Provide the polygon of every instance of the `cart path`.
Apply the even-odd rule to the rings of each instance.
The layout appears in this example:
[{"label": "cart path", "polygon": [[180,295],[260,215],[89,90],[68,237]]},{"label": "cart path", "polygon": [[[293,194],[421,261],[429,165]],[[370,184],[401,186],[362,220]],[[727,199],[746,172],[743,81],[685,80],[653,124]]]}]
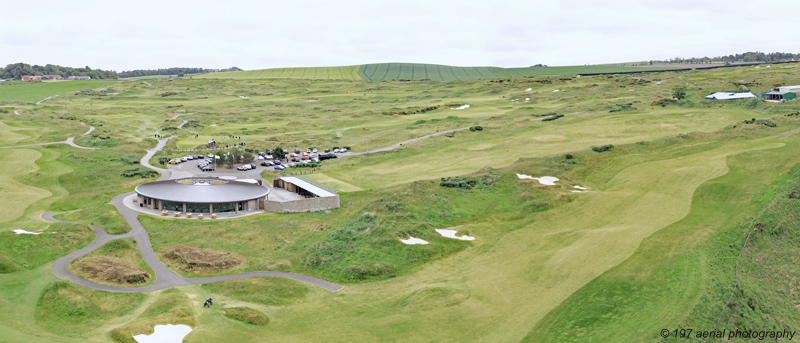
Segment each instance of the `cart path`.
[{"label": "cart path", "polygon": [[86,149],[91,150],[96,148],[93,148],[80,146],[74,143],[74,137],[70,137],[65,140],[66,141],[55,142],[43,143],[39,143],[23,145],[14,146],[0,147],[0,149],[11,148],[20,148],[36,146],[50,145],[59,144],[67,144],[74,147],[82,149]]},{"label": "cart path", "polygon": [[[95,130],[95,127],[91,126],[90,126],[89,130],[80,136],[84,136],[88,135]],[[87,124],[82,123],[80,124],[85,126]]]},{"label": "cart path", "polygon": [[171,118],[171,120],[175,120],[182,115],[193,115],[193,113],[179,113],[181,114],[176,114],[175,116]]},{"label": "cart path", "polygon": [[464,130],[469,130],[469,126],[465,128],[460,128],[443,131],[423,136],[405,141],[388,146],[383,147],[362,152],[358,152],[354,153],[347,152],[339,155],[339,157],[353,156],[371,153],[392,150],[400,147],[406,144],[436,136],[451,132],[454,132]]},{"label": "cart path", "polygon": [[183,120],[183,123],[177,126],[177,128],[197,135],[199,133],[186,129],[182,128],[183,126],[184,125],[188,123],[188,121],[187,120]]},{"label": "cart path", "polygon": [[[164,265],[155,255],[147,233],[136,217],[139,213],[123,205],[123,199],[135,192],[128,192],[115,196],[111,202],[131,228],[131,232],[118,235],[109,235],[103,228],[90,224],[96,235],[95,239],[86,247],[62,257],[55,261],[52,266],[52,272],[60,279],[67,280],[84,287],[96,290],[115,292],[134,293],[148,292],[189,285],[194,285],[259,276],[287,278],[308,283],[332,291],[337,291],[341,289],[340,285],[317,278],[305,275],[292,273],[263,271],[249,272],[205,278],[185,278]],[[72,273],[68,268],[69,263],[76,259],[88,254],[110,241],[124,238],[131,238],[136,241],[142,258],[154,272],[155,283],[141,287],[118,287],[99,284],[82,278]],[[175,136],[160,140],[156,148],[146,150],[147,152],[141,160],[142,165],[162,173],[161,179],[168,178],[171,173],[167,170],[153,167],[148,162],[151,157],[165,146],[168,140]],[[75,224],[81,223],[62,221],[53,218],[54,212],[48,211],[43,214],[42,218],[48,221]]]},{"label": "cart path", "polygon": [[763,134],[754,134],[757,135],[767,136],[772,135],[781,135],[790,133],[800,131],[800,128],[796,128],[798,129],[794,129],[777,133]]}]

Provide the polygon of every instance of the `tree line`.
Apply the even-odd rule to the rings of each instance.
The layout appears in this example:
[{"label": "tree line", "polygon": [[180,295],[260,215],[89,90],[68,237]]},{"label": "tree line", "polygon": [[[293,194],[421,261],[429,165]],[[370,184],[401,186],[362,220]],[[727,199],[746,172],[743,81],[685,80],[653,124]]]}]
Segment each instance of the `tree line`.
[{"label": "tree line", "polygon": [[650,64],[661,63],[684,64],[718,63],[756,62],[776,62],[800,59],[800,54],[777,52],[770,53],[756,52],[746,52],[739,54],[734,54],[725,56],[709,57],[699,57],[685,58],[677,57],[666,60],[655,60],[649,61]]},{"label": "tree line", "polygon": [[165,75],[174,75],[183,76],[187,74],[206,73],[224,71],[241,71],[242,69],[234,67],[223,69],[186,68],[180,67],[152,69],[142,69],[118,72],[111,70],[92,69],[88,66],[81,68],[64,67],[56,65],[48,64],[44,66],[21,63],[8,64],[6,67],[0,67],[0,79],[19,79],[24,75],[59,75],[65,79],[71,76],[89,76],[93,79],[113,79],[142,76]]}]

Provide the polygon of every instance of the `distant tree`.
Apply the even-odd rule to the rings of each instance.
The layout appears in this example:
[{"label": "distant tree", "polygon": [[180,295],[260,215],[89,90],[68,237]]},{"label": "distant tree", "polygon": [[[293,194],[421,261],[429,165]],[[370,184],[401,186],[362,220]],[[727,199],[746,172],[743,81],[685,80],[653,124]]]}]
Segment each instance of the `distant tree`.
[{"label": "distant tree", "polygon": [[673,97],[674,98],[679,100],[685,98],[687,94],[686,89],[687,91],[687,87],[683,85],[678,85],[674,87],[673,87],[671,92]]}]

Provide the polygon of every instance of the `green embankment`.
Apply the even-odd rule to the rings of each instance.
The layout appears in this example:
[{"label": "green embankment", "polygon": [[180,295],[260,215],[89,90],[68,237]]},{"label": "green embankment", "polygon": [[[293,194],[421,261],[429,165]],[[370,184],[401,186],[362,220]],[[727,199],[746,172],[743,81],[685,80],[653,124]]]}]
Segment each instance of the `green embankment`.
[{"label": "green embankment", "polygon": [[52,96],[98,87],[113,81],[103,80],[72,80],[70,81],[58,81],[30,83],[12,82],[14,83],[0,83],[0,100],[31,102],[35,102]]},{"label": "green embankment", "polygon": [[216,73],[210,73],[201,75],[193,76],[193,78],[200,79],[273,79],[277,78],[300,79],[348,80],[361,80],[358,72],[359,66],[342,66],[340,67],[315,67],[293,68],[279,68]]}]

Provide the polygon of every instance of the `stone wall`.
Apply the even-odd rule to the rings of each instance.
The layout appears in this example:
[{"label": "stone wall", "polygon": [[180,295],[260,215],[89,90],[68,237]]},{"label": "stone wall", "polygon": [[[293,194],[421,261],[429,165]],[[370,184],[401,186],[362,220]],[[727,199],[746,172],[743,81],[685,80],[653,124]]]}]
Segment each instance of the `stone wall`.
[{"label": "stone wall", "polygon": [[315,197],[281,202],[269,200],[265,202],[265,211],[282,213],[283,212],[304,212],[319,211],[340,208],[339,195],[330,197]]}]

